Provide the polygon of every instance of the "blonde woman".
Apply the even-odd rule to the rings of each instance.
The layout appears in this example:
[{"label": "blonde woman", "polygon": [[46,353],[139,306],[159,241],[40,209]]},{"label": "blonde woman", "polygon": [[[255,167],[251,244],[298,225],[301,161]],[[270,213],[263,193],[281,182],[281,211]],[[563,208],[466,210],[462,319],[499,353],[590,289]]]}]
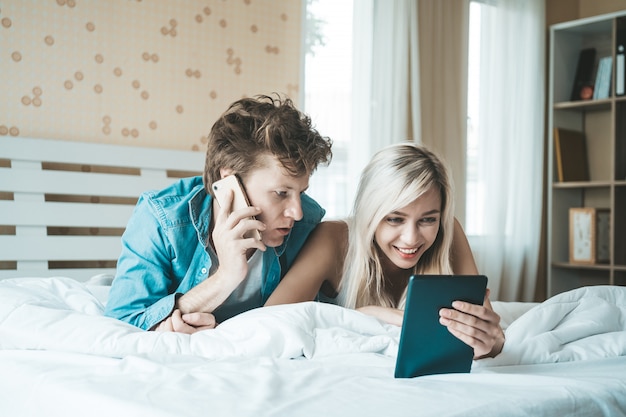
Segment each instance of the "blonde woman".
[{"label": "blonde woman", "polygon": [[[292,267],[265,305],[312,300],[320,293],[321,298],[329,298],[346,307],[355,309],[395,325],[401,325],[409,277],[414,274],[478,274],[464,231],[453,216],[454,206],[450,177],[444,163],[427,148],[409,143],[390,146],[376,153],[362,174],[352,214],[346,221],[329,221],[321,223],[311,235]],[[504,343],[504,334],[499,324],[500,318],[491,308],[487,292],[483,306],[456,301],[453,309],[441,309],[440,324],[447,326],[450,332],[474,349],[475,358],[494,356],[500,352]]]}]

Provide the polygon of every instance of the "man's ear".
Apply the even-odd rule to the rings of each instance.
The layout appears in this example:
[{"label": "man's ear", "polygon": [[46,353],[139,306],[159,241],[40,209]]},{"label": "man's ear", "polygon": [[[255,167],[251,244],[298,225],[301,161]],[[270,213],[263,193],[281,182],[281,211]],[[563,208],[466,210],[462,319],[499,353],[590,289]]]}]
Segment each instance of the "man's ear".
[{"label": "man's ear", "polygon": [[234,173],[234,171],[230,168],[220,168],[220,176],[221,178],[225,178],[225,177],[230,175]]}]

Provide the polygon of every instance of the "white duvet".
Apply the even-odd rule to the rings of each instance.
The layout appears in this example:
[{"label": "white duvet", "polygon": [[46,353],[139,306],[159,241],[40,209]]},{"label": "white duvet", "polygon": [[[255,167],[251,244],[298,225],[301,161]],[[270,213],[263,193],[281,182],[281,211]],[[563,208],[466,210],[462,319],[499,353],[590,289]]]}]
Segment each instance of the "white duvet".
[{"label": "white duvet", "polygon": [[[145,332],[135,327],[102,315],[103,305],[84,285],[68,278],[30,279],[0,280],[0,349],[33,349],[80,353],[117,358],[135,354],[163,359],[178,355],[191,355],[213,360],[232,358],[265,356],[275,358],[313,358],[351,353],[368,352],[395,357],[400,333],[398,327],[384,324],[373,318],[354,311],[328,304],[312,302],[256,309],[227,320],[216,328],[191,335],[171,333]],[[536,306],[516,320],[507,328],[505,348],[497,358],[478,361],[473,366],[533,364],[596,359],[626,355],[626,287],[598,286],[583,288],[558,295]]]},{"label": "white duvet", "polygon": [[410,379],[393,379],[393,371],[400,329],[356,312],[331,305],[314,302],[257,309],[238,316],[213,329],[191,335],[147,332],[102,315],[103,307],[93,288],[65,278],[0,280],[0,416],[35,417],[122,417],[271,416],[378,417],[387,415],[441,417],[478,416],[483,417],[626,416],[626,287],[592,287],[565,293],[529,309],[519,303],[493,303],[507,323],[505,350],[496,359],[476,360],[470,374],[433,375]]},{"label": "white duvet", "polygon": [[21,279],[0,281],[0,349],[34,349],[72,352],[119,358],[129,355],[141,355],[164,359],[169,356],[192,355],[214,360],[229,358],[266,356],[276,358],[310,358],[332,354],[363,352],[378,352],[393,356],[397,347],[399,329],[381,323],[373,318],[337,306],[313,302],[256,309],[223,322],[217,328],[190,335],[175,333],[146,332],[126,323],[103,316],[103,305],[85,286],[71,279],[53,278],[49,279]]}]

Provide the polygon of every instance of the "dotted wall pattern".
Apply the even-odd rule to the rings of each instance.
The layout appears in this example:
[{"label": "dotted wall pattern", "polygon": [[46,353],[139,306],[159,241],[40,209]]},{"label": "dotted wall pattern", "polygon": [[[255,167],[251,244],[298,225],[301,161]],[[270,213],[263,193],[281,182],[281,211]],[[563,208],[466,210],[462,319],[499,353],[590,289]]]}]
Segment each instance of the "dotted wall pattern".
[{"label": "dotted wall pattern", "polygon": [[299,93],[301,42],[301,0],[0,0],[0,113],[0,136],[17,136],[61,139],[138,146],[203,151],[207,135],[213,123],[232,101],[243,97],[276,92],[287,95],[297,102]]}]

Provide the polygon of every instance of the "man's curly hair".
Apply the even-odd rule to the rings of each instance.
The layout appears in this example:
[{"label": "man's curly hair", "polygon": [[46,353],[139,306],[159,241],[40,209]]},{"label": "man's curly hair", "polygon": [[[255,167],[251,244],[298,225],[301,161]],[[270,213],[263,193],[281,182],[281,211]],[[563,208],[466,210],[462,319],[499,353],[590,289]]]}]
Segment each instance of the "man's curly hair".
[{"label": "man's curly hair", "polygon": [[322,137],[312,125],[310,117],[299,111],[289,98],[282,98],[278,95],[274,96],[260,95],[253,98],[245,98],[232,103],[228,109],[214,124],[209,134],[204,173],[203,177],[205,189],[211,193],[211,184],[220,178],[220,168],[230,168],[244,179],[251,170],[261,167],[262,156],[268,155],[275,156],[289,174],[297,177],[312,174],[319,164],[329,164],[332,158],[332,141],[326,137]]}]

